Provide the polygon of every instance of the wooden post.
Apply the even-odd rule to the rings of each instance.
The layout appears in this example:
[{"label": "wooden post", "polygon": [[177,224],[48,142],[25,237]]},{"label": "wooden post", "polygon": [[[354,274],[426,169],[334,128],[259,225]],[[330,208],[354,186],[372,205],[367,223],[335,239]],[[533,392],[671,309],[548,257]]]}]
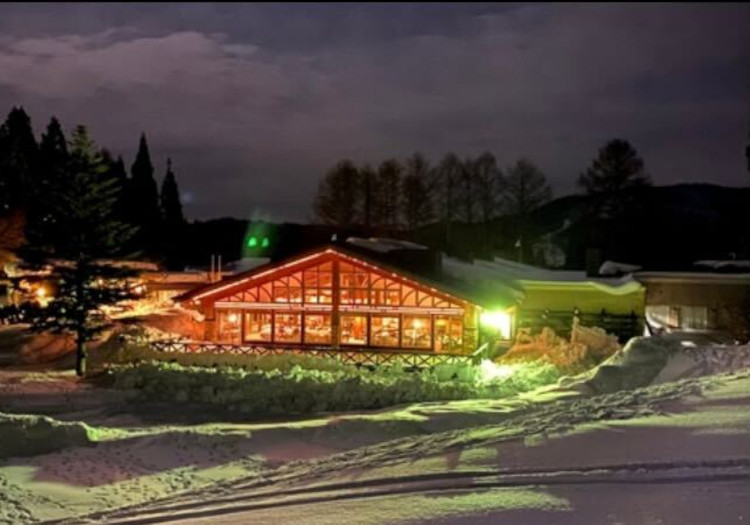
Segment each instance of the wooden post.
[{"label": "wooden post", "polygon": [[339,261],[335,259],[332,261],[333,269],[332,295],[331,328],[331,338],[332,348],[335,350],[339,350],[340,346],[340,321],[339,306],[340,302]]}]

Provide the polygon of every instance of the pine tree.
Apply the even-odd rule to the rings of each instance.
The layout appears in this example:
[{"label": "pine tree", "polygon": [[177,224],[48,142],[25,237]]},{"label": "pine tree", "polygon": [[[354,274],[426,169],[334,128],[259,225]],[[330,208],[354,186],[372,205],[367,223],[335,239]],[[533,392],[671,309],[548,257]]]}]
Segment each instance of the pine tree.
[{"label": "pine tree", "polygon": [[523,255],[527,249],[528,225],[529,214],[536,209],[550,200],[552,195],[551,188],[544,174],[537,166],[527,159],[519,159],[515,165],[508,169],[500,196],[501,203],[506,213],[514,217],[514,232],[519,250],[519,259],[523,261]]},{"label": "pine tree", "polygon": [[66,139],[60,123],[56,118],[52,117],[41,139],[39,146],[37,189],[37,195],[33,203],[28,206],[27,213],[27,229],[37,229],[43,227],[43,222],[55,220],[66,220],[63,218],[53,216],[51,204],[57,193],[63,190],[64,185],[68,182],[67,178],[69,169],[69,154]]},{"label": "pine tree", "polygon": [[358,168],[348,159],[344,159],[337,164],[327,172],[324,178],[320,181],[314,205],[316,217],[326,224],[342,226],[350,226],[355,224],[359,218],[361,193],[360,188],[360,177]]},{"label": "pine tree", "polygon": [[432,170],[426,158],[421,153],[414,153],[405,163],[404,175],[402,181],[402,192],[401,201],[402,213],[408,230],[413,231],[433,220],[433,189]]},{"label": "pine tree", "polygon": [[161,227],[161,217],[157,184],[154,178],[154,169],[151,160],[145,134],[141,134],[138,151],[131,167],[131,178],[128,185],[128,195],[127,199],[131,223],[139,228],[139,233],[136,239],[141,248],[153,257],[156,253]]},{"label": "pine tree", "polygon": [[650,177],[645,173],[644,162],[627,140],[615,139],[610,141],[599,150],[597,158],[593,160],[591,165],[584,173],[579,176],[579,185],[592,197],[599,216],[603,218],[616,218],[626,209],[627,205],[624,198],[623,192],[629,189],[651,185]]},{"label": "pine tree", "polygon": [[378,209],[377,214],[381,219],[384,227],[390,230],[397,228],[399,224],[399,207],[401,191],[401,184],[402,166],[394,159],[389,159],[382,162],[378,168],[377,177],[377,185],[378,191],[377,195]]},{"label": "pine tree", "polygon": [[185,220],[176,179],[172,169],[171,159],[167,159],[167,170],[162,184],[160,196],[161,211],[163,219],[163,242],[167,265],[171,269],[180,269],[184,267],[183,257],[181,256],[185,225]]},{"label": "pine tree", "polygon": [[29,310],[33,330],[73,334],[76,342],[76,373],[83,376],[86,368],[86,344],[109,326],[106,307],[131,297],[125,279],[132,275],[132,271],[107,264],[106,259],[123,255],[123,248],[135,231],[114,217],[113,208],[118,198],[118,188],[114,180],[103,177],[106,168],[99,152],[83,126],[77,126],[70,142],[70,161],[67,176],[67,184],[63,185],[51,202],[52,214],[66,220],[55,221],[30,232],[30,242],[21,252],[22,257],[31,267],[51,266],[50,278],[59,284],[56,294],[46,306]]},{"label": "pine tree", "polygon": [[24,208],[38,195],[38,190],[35,186],[35,179],[38,168],[38,148],[31,124],[31,120],[22,107],[14,107],[10,112],[6,120],[0,128],[0,212],[6,212],[13,208],[19,207]]}]

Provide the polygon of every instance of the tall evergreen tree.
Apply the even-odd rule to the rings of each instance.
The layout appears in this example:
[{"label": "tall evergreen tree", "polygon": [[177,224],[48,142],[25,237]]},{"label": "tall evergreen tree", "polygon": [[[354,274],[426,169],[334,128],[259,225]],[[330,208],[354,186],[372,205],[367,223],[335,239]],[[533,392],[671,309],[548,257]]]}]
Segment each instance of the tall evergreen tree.
[{"label": "tall evergreen tree", "polygon": [[402,174],[403,168],[397,160],[393,159],[389,159],[384,161],[379,165],[377,175],[378,199],[378,215],[381,219],[384,227],[391,230],[398,227],[399,221],[399,204],[401,192]]},{"label": "tall evergreen tree", "polygon": [[432,170],[426,158],[421,153],[415,153],[406,160],[402,185],[402,213],[407,227],[411,232],[433,220],[433,192]]},{"label": "tall evergreen tree", "polygon": [[348,159],[344,159],[337,164],[327,172],[324,178],[320,181],[314,205],[314,210],[317,218],[326,224],[342,226],[350,226],[355,224],[359,218],[361,193],[359,169]]},{"label": "tall evergreen tree", "polygon": [[161,217],[157,184],[154,178],[154,169],[151,160],[145,134],[141,134],[139,146],[134,162],[131,167],[131,178],[128,185],[128,205],[131,218],[130,222],[139,228],[139,233],[136,240],[146,252],[152,256],[156,255],[161,226]]},{"label": "tall evergreen tree", "polygon": [[70,159],[67,184],[62,186],[51,203],[53,216],[66,219],[52,222],[29,232],[29,243],[21,252],[22,258],[35,268],[44,265],[52,267],[50,277],[59,284],[56,293],[47,306],[33,309],[29,312],[33,330],[74,334],[76,345],[76,373],[83,376],[86,368],[86,344],[109,326],[106,307],[131,297],[125,279],[133,274],[130,270],[108,264],[105,259],[124,255],[123,248],[134,232],[133,228],[117,220],[112,213],[118,197],[117,183],[102,176],[106,169],[99,152],[83,126],[78,126],[73,133],[70,145]]},{"label": "tall evergreen tree", "polygon": [[612,218],[617,216],[623,211],[625,204],[622,197],[625,190],[650,185],[651,181],[644,168],[644,163],[635,150],[627,140],[615,139],[610,141],[598,151],[598,155],[587,170],[579,176],[579,184],[587,193],[593,197],[600,215],[604,218]]},{"label": "tall evergreen tree", "polygon": [[38,168],[38,148],[31,124],[31,120],[22,107],[13,107],[0,129],[0,211],[7,211],[15,207],[25,208],[38,194],[35,178]]},{"label": "tall evergreen tree", "polygon": [[68,183],[69,163],[70,159],[66,139],[62,127],[56,118],[52,117],[40,141],[39,148],[37,187],[37,195],[33,203],[28,206],[27,213],[27,228],[32,229],[43,227],[43,222],[54,220],[65,220],[60,217],[54,217],[51,212],[53,208],[52,203],[58,193],[63,190],[64,185]]},{"label": "tall evergreen tree", "polygon": [[528,250],[527,242],[529,233],[528,228],[529,213],[549,201],[552,195],[551,188],[544,174],[537,166],[527,159],[519,159],[515,165],[508,169],[500,196],[501,202],[506,213],[513,216],[514,222],[514,233],[517,240],[517,246],[519,250],[519,260],[523,260],[524,255]]},{"label": "tall evergreen tree", "polygon": [[171,159],[167,159],[167,170],[162,184],[160,196],[161,211],[163,219],[163,236],[164,252],[167,266],[171,269],[180,270],[184,269],[184,259],[182,255],[182,249],[186,222],[184,216],[177,183],[172,167]]},{"label": "tall evergreen tree", "polygon": [[162,185],[160,199],[162,214],[164,221],[168,226],[177,225],[182,225],[185,221],[178,188],[175,176],[172,170],[172,164],[171,159],[167,159],[167,170]]}]

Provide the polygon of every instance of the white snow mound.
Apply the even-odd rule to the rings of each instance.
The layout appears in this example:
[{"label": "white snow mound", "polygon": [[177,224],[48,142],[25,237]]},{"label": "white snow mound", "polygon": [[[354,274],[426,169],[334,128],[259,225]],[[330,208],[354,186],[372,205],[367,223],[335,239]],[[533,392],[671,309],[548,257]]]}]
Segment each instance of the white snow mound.
[{"label": "white snow mound", "polygon": [[561,380],[561,385],[590,393],[608,393],[690,378],[738,371],[750,367],[750,345],[714,345],[699,347],[688,347],[673,339],[662,337],[637,337],[630,340],[623,349],[586,374]]}]

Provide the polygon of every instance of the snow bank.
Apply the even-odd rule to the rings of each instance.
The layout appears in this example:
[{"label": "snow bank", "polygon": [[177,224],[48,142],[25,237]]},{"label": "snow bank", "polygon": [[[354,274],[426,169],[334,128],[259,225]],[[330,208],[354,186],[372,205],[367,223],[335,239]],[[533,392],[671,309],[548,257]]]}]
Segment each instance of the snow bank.
[{"label": "snow bank", "polygon": [[80,422],[61,422],[45,416],[4,414],[0,413],[0,458],[20,456],[30,456],[52,452],[66,447],[87,445],[92,442],[93,429]]},{"label": "snow bank", "polygon": [[587,390],[593,393],[608,393],[691,378],[733,372],[750,367],[750,345],[741,346],[719,345],[700,347],[684,346],[680,341],[666,337],[637,337],[630,340],[625,347],[587,374],[570,379],[564,379],[561,383],[579,390]]}]

